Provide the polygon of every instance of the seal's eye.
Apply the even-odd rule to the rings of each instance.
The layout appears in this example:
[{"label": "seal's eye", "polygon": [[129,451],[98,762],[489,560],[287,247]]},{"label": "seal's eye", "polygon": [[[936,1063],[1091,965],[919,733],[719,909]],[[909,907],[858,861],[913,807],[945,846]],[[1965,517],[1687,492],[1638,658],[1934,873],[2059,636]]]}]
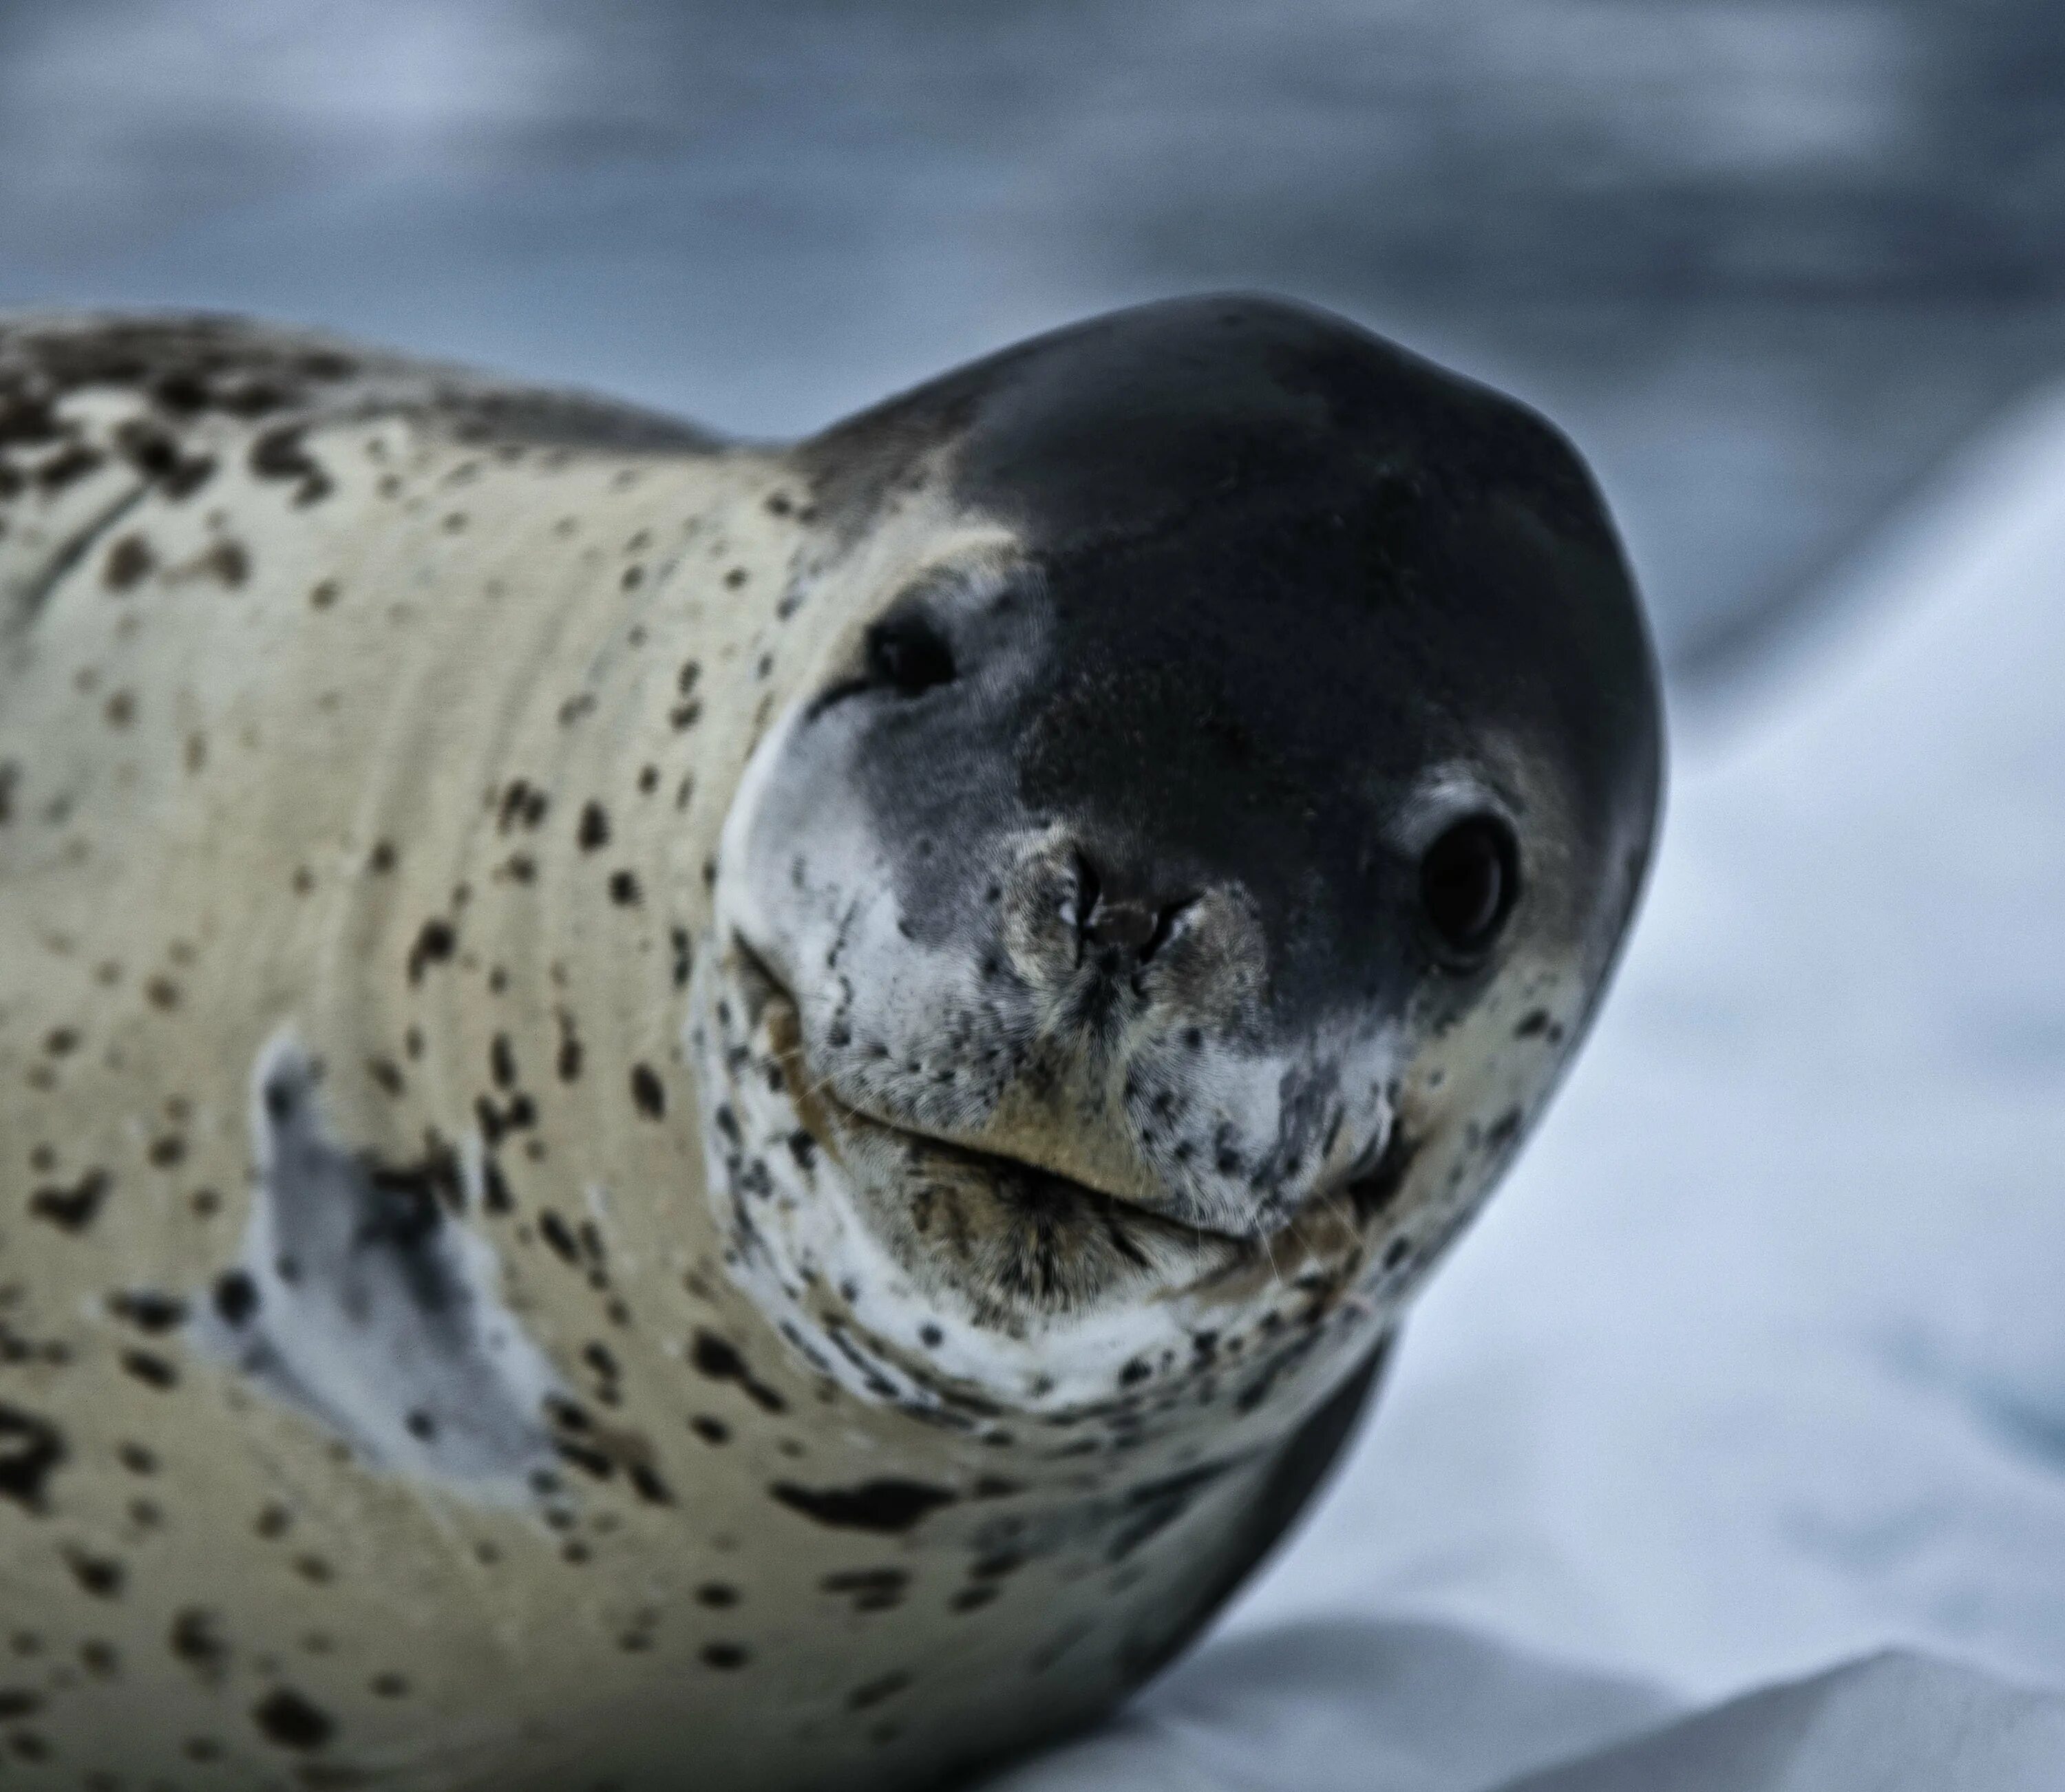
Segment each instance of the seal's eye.
[{"label": "seal's eye", "polygon": [[879,621],[868,632],[866,643],[866,660],[870,680],[911,697],[952,680],[956,672],[950,648],[940,632],[922,616],[910,615]]},{"label": "seal's eye", "polygon": [[1479,813],[1455,822],[1433,841],[1421,859],[1420,881],[1421,906],[1430,929],[1445,954],[1458,959],[1473,959],[1489,948],[1509,914],[1518,893],[1517,850],[1509,828],[1498,817]]}]

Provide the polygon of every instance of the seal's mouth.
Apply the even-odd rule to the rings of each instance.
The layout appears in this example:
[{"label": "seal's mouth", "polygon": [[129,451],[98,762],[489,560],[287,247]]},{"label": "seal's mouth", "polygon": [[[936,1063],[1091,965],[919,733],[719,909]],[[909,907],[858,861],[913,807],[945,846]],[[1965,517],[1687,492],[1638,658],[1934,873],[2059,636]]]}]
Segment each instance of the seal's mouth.
[{"label": "seal's mouth", "polygon": [[799,1005],[793,994],[744,938],[733,935],[733,953],[756,1003],[763,1005],[799,1120],[822,1149],[849,1168],[862,1157],[896,1162],[914,1177],[938,1177],[942,1172],[984,1184],[1028,1209],[1077,1213],[1115,1221],[1122,1217],[1125,1227],[1192,1247],[1217,1245],[1243,1252],[1258,1248],[1273,1228],[1238,1232],[1174,1217],[1134,1198],[1069,1177],[1025,1160],[966,1144],[854,1106],[813,1072],[805,1051]]},{"label": "seal's mouth", "polygon": [[[949,1167],[1012,1193],[1022,1205],[1057,1209],[1069,1204],[1099,1215],[1123,1214],[1129,1227],[1166,1233],[1173,1241],[1220,1244],[1242,1248],[1254,1246],[1266,1233],[1242,1233],[1174,1218],[1129,1198],[1113,1193],[1020,1159],[982,1150],[887,1121],[854,1108],[824,1090],[818,1096],[850,1136],[859,1135],[898,1151],[912,1169],[922,1173]],[[840,1156],[832,1142],[820,1140]]]}]

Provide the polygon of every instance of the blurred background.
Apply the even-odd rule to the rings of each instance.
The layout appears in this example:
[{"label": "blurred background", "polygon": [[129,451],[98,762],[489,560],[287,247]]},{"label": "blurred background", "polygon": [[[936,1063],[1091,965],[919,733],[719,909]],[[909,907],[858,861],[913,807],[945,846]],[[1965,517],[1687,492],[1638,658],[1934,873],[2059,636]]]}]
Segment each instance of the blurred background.
[{"label": "blurred background", "polygon": [[[261,313],[618,394],[751,437],[798,434],[1008,340],[1115,305],[1209,287],[1255,286],[1323,302],[1540,405],[1589,454],[1627,535],[1658,628],[1679,720],[1666,845],[1616,994],[1538,1140],[1416,1311],[1386,1398],[1325,1504],[1198,1657],[1026,1791],[1157,1784],[1268,1792],[1469,1792],[1684,1706],[1901,1644],[1930,1656],[1922,1682],[1867,1668],[1827,1758],[1781,1782],[1824,1788],[2065,1784],[2065,9],[2055,0],[1012,0],[1009,5],[656,0],[0,0],[0,306],[192,305]],[[2056,1689],[2035,1778],[1975,1775],[1968,1746],[2014,1684]],[[1745,1791],[1781,1783],[1779,1737],[1812,1737],[1819,1693],[1749,1729],[1764,1763],[1669,1782]]]},{"label": "blurred background", "polygon": [[1326,302],[1540,404],[1572,431],[1602,471],[1677,668],[1722,666],[1749,621],[1777,613],[1941,455],[2037,373],[2065,363],[2064,10],[2047,0],[1315,0],[1255,7],[1223,0],[1015,0],[1008,7],[813,0],[739,6],[665,0],[0,1],[0,305],[172,304],[257,311],[618,392],[749,435],[796,433],[1008,339],[1116,304],[1204,287],[1255,285]]}]

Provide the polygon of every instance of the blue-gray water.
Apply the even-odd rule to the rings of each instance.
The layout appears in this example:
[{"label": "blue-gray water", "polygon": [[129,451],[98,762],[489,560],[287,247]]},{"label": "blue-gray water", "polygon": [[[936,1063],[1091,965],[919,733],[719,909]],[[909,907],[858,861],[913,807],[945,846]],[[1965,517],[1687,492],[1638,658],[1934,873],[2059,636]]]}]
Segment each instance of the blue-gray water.
[{"label": "blue-gray water", "polygon": [[1996,407],[2065,363],[2065,14],[2042,0],[1946,6],[1812,0],[1340,0],[1250,8],[1226,0],[703,6],[654,0],[341,0],[326,5],[228,0],[0,0],[0,305],[200,305],[293,317],[529,374],[592,383],[750,434],[797,432],[996,343],[1112,304],[1206,286],[1257,285],[1325,301],[1542,404],[1587,449],[1623,522],[1669,654],[1682,665],[1713,661],[1744,622],[1781,607],[1924,470]]}]

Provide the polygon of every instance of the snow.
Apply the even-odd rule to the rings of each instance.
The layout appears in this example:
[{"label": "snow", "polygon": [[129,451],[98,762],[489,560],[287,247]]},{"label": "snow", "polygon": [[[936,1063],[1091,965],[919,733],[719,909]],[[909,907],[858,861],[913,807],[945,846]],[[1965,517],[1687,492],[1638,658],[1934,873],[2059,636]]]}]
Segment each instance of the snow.
[{"label": "snow", "polygon": [[1538,1782],[1543,1792],[1610,1788],[2065,1785],[2065,1701],[2007,1686],[2065,1687],[2065,389],[2039,397],[1950,471],[1823,594],[1816,625],[1750,692],[1682,704],[1670,818],[1646,915],[1597,1033],[1538,1140],[1416,1314],[1391,1385],[1322,1509],[1202,1650],[1109,1729],[1010,1779],[1012,1792],[1191,1786],[1258,1792],[1338,1786],[1473,1792],[1638,1729],[1664,1713],[1869,1656],[1847,1669],[1690,1719],[1637,1748]]}]

